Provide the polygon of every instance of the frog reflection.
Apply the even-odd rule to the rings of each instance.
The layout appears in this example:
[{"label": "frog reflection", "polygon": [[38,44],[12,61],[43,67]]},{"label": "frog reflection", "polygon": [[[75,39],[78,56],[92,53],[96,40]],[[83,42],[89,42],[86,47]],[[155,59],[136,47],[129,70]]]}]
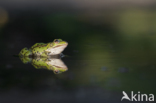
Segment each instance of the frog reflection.
[{"label": "frog reflection", "polygon": [[56,56],[55,57],[53,56],[54,57],[48,56],[50,57],[20,57],[21,61],[25,64],[27,63],[31,63],[36,69],[44,68],[45,69],[51,70],[56,74],[58,74],[64,72],[68,70],[67,66],[65,65],[61,59]]}]

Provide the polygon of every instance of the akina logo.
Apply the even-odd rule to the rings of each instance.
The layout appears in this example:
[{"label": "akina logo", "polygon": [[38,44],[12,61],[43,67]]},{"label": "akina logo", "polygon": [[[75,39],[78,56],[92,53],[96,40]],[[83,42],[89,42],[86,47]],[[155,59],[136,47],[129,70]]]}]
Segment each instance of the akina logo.
[{"label": "akina logo", "polygon": [[131,98],[129,97],[125,91],[121,92],[123,93],[123,97],[121,99],[122,102],[124,99],[131,101],[154,101],[154,94],[141,94],[138,90],[138,92],[136,95],[132,90],[131,93]]}]

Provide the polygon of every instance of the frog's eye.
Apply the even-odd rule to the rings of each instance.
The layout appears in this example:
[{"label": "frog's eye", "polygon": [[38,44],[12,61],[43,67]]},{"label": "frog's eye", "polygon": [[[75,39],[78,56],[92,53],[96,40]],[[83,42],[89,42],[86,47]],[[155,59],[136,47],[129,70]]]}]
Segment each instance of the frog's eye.
[{"label": "frog's eye", "polygon": [[58,43],[59,43],[59,40],[57,39],[53,42]]}]

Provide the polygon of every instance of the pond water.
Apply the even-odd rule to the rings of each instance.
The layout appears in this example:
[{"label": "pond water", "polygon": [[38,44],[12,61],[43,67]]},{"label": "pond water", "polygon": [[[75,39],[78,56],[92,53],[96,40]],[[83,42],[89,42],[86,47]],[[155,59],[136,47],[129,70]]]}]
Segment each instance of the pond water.
[{"label": "pond water", "polygon": [[[22,17],[21,14],[11,15],[10,20],[5,26],[1,27],[1,48],[0,55],[1,53],[0,64],[0,102],[3,103],[55,103],[63,102],[78,103],[109,103],[130,102],[126,100],[121,101],[124,91],[130,96],[132,91],[137,94],[136,98],[138,98],[138,94],[147,94],[147,98],[149,98],[151,94],[156,94],[156,81],[155,83],[156,75],[156,31],[155,29],[156,25],[152,22],[155,22],[155,15],[152,11],[148,11],[140,9],[130,9],[123,11],[119,11],[117,15],[115,11],[104,12],[107,13],[96,17],[89,14],[83,15],[85,14],[56,13],[40,15],[25,11]],[[63,63],[68,68],[67,71],[57,74],[51,70],[44,68],[35,68],[32,64],[32,62],[24,64],[19,57],[15,57],[14,55],[18,54],[22,48],[29,47],[38,42],[46,42],[44,43],[52,42],[55,38],[60,38],[68,42],[69,46],[62,52],[68,57],[63,57],[59,62]],[[56,63],[52,62],[54,66]],[[55,61],[57,60],[51,59]]]},{"label": "pond water", "polygon": [[[59,74],[55,74],[52,70],[44,69],[37,69],[30,63],[24,64],[18,57],[14,57],[12,53],[7,56],[2,56],[5,58],[1,58],[1,67],[0,74],[1,80],[0,87],[2,92],[0,93],[1,97],[1,101],[5,101],[9,102],[11,101],[18,100],[18,102],[42,102],[46,101],[51,102],[61,102],[65,101],[74,102],[97,102],[101,103],[106,102],[113,102],[120,101],[122,96],[122,91],[126,91],[129,95],[133,91],[137,94],[139,90],[142,94],[146,93],[147,94],[156,93],[155,87],[156,85],[155,80],[156,76],[155,74],[156,70],[155,59],[155,55],[154,51],[149,49],[145,49],[144,45],[139,44],[135,45],[126,45],[126,41],[123,42],[124,46],[123,50],[119,50],[120,47],[116,48],[112,45],[104,40],[96,39],[98,40],[89,40],[91,41],[84,40],[84,44],[78,48],[73,50],[70,46],[71,42],[64,52],[69,56],[62,58],[62,62],[68,67],[68,70]],[[117,45],[119,46],[123,44]]]}]

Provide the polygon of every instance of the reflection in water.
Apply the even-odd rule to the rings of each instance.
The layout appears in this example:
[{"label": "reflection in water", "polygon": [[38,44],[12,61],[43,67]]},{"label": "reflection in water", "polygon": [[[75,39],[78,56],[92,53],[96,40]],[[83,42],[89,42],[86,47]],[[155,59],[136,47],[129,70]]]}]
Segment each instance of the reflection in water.
[{"label": "reflection in water", "polygon": [[36,69],[44,68],[45,69],[51,70],[56,74],[58,74],[66,71],[69,69],[67,67],[61,59],[60,59],[58,55],[54,56],[42,57],[20,57],[21,61],[25,64],[27,63],[31,63]]}]

